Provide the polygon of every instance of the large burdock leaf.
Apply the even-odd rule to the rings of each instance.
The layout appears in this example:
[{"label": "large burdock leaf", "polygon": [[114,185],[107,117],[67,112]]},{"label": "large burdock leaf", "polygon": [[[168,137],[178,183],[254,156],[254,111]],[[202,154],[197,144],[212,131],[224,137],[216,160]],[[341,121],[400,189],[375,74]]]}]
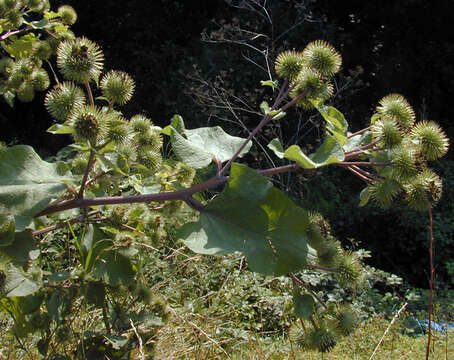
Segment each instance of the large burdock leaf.
[{"label": "large burdock leaf", "polygon": [[[221,163],[230,159],[247,139],[227,135],[220,126],[212,127],[204,127],[191,130],[185,129],[184,123],[181,116],[174,116],[170,125],[163,129],[163,133],[171,137],[172,148],[176,155],[187,165],[197,169],[206,167],[214,160]],[[240,157],[247,153],[251,147],[251,143],[248,144],[239,155]]]},{"label": "large burdock leaf", "polygon": [[297,163],[303,168],[308,169],[313,169],[343,161],[345,157],[344,151],[338,141],[331,135],[327,134],[327,135],[322,145],[318,148],[316,152],[310,155],[305,154],[298,145],[292,145],[284,152],[284,157]]},{"label": "large burdock leaf", "polygon": [[63,182],[65,180],[70,180],[70,175],[60,173],[57,164],[45,162],[40,158],[30,146],[20,145],[0,150],[0,204],[4,206],[15,218],[16,231],[22,231],[30,225],[33,216],[43,209],[54,199],[66,191],[66,187]]},{"label": "large burdock leaf", "polygon": [[238,252],[244,253],[248,258],[248,262],[251,270],[266,274],[282,275],[300,269],[306,265],[308,249],[306,231],[308,224],[307,212],[296,205],[279,190],[257,172],[243,165],[233,163],[229,181],[221,194],[214,199],[203,211],[198,222],[188,223],[180,229],[179,235],[188,247],[197,253],[214,255]]}]

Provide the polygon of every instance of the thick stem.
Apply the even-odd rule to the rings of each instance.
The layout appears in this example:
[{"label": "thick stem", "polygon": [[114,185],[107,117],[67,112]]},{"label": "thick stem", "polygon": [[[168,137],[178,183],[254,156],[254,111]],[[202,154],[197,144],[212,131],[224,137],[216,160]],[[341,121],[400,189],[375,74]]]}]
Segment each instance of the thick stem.
[{"label": "thick stem", "polygon": [[34,217],[38,217],[75,208],[86,208],[91,206],[135,203],[150,202],[154,201],[158,202],[172,200],[181,200],[186,201],[188,197],[198,192],[212,188],[224,183],[228,180],[228,177],[215,177],[203,183],[194,186],[188,189],[152,194],[125,196],[102,197],[94,198],[78,198],[62,202],[48,207],[36,215]]},{"label": "thick stem", "polygon": [[430,206],[429,211],[429,225],[430,243],[429,250],[430,266],[429,289],[428,313],[428,337],[426,349],[426,360],[430,359],[429,358],[430,347],[431,339],[431,327],[433,311],[433,295],[435,275],[435,270],[433,258],[434,243],[433,228],[433,222],[432,209]]}]

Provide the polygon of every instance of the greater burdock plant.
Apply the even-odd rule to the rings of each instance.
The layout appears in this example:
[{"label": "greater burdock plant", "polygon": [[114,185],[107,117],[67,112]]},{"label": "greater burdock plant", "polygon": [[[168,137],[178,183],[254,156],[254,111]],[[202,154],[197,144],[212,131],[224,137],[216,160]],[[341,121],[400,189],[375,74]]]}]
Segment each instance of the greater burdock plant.
[{"label": "greater burdock plant", "polygon": [[[431,210],[441,197],[442,181],[429,167],[429,162],[447,153],[449,141],[435,122],[415,122],[414,111],[402,95],[392,94],[381,99],[369,127],[354,133],[348,132],[348,124],[341,112],[325,103],[333,94],[332,79],[342,66],[341,55],[329,44],[320,40],[309,43],[303,51],[286,51],[276,57],[275,72],[280,79],[261,82],[274,90],[274,104],[261,103],[262,119],[246,138],[230,136],[219,127],[186,129],[182,116],[175,115],[167,127],[159,127],[141,113],[127,118],[118,107],[128,102],[134,93],[134,80],[122,71],[104,71],[102,49],[90,40],[73,36],[66,27],[77,19],[71,7],[62,7],[57,13],[49,12],[48,2],[0,0],[2,48],[12,50],[2,60],[0,69],[4,75],[3,96],[29,100],[32,91],[44,89],[48,83],[35,54],[48,57],[55,52],[60,76],[55,74],[57,84],[46,94],[45,105],[55,122],[47,131],[72,136],[75,156],[66,161],[48,163],[40,159],[31,147],[21,145],[0,148],[0,270],[1,310],[11,315],[15,324],[12,332],[19,339],[35,332],[42,334],[37,346],[44,357],[58,343],[75,342],[75,354],[98,354],[100,347],[107,356],[125,356],[137,341],[127,330],[146,320],[150,310],[163,321],[168,318],[167,306],[159,296],[151,292],[141,271],[139,248],[144,244],[156,250],[164,241],[171,222],[181,224],[177,235],[187,247],[199,254],[218,255],[240,252],[246,256],[249,270],[266,275],[289,276],[293,284],[293,299],[297,321],[290,332],[295,343],[305,348],[325,352],[333,348],[339,338],[353,332],[358,320],[355,309],[348,304],[326,303],[303,278],[306,271],[330,272],[346,291],[354,291],[365,275],[358,254],[344,249],[332,235],[328,224],[320,214],[301,208],[271,183],[267,177],[291,171],[302,171],[332,165],[347,169],[366,183],[360,197],[362,207],[371,199],[384,208],[402,202],[419,211]],[[253,137],[272,121],[291,121],[288,112],[294,105],[317,110],[324,120],[324,141],[314,153],[306,154],[296,143],[285,149],[276,138],[268,146],[286,165],[257,171],[237,161],[250,150]],[[75,260],[62,270],[49,265],[42,245],[46,235],[59,229],[65,229],[71,235],[65,239]],[[76,302],[102,310],[103,333],[77,334],[73,339],[68,331]],[[216,176],[193,185],[196,171],[213,164],[217,167]],[[16,58],[18,35],[35,37],[28,51]],[[63,30],[48,41],[39,39],[33,31],[58,29]],[[162,156],[163,135],[172,145],[173,157],[169,159]],[[35,11],[44,15],[40,25],[28,22],[27,13]],[[218,192],[208,200],[198,194],[208,190]],[[140,350],[152,354],[152,346],[145,346]],[[134,307],[137,302],[144,303],[143,309]],[[149,340],[155,333],[141,334]]]},{"label": "greater burdock plant", "polygon": [[0,39],[2,46],[0,50],[0,93],[9,105],[13,106],[15,97],[24,102],[33,101],[35,92],[46,90],[50,84],[50,75],[53,70],[49,60],[56,52],[56,47],[62,39],[75,37],[69,27],[77,20],[77,15],[74,9],[68,5],[61,6],[57,11],[51,11],[49,0],[0,0]]}]

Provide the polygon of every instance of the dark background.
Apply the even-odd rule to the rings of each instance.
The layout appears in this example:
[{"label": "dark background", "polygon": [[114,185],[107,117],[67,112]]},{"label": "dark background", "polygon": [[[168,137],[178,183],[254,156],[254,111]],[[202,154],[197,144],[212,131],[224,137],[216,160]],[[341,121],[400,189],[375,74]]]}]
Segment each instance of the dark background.
[{"label": "dark background", "polygon": [[[339,92],[332,103],[345,114],[353,132],[366,126],[379,99],[392,92],[402,93],[415,108],[418,119],[437,120],[450,138],[454,138],[452,97],[454,85],[454,44],[447,34],[453,22],[454,1],[444,0],[430,2],[421,0],[373,1],[332,1],[324,0],[302,1],[275,0],[267,7],[267,15],[252,1],[177,1],[163,0],[143,1],[131,0],[124,2],[110,0],[99,2],[71,0],[50,2],[55,8],[62,4],[72,4],[80,18],[72,28],[77,36],[85,36],[99,44],[105,53],[105,68],[127,71],[136,80],[136,92],[132,102],[121,110],[129,116],[139,112],[150,116],[157,125],[166,126],[174,113],[182,114],[189,128],[218,124],[239,135],[244,135],[244,129],[224,121],[230,114],[207,103],[200,104],[200,95],[211,94],[201,79],[214,83],[246,98],[255,107],[270,94],[260,88],[259,81],[266,78],[266,73],[244,58],[248,57],[263,66],[263,56],[243,46],[229,42],[213,43],[200,40],[202,31],[213,35],[212,39],[243,39],[236,29],[240,27],[265,36],[249,42],[260,49],[268,49],[271,59],[284,49],[302,49],[310,40],[323,39],[333,44],[343,55],[343,69],[337,80]],[[382,269],[397,273],[416,285],[426,286],[428,262],[427,247],[427,215],[399,208],[385,212],[370,205],[362,209],[357,209],[358,193],[364,184],[340,169],[325,169],[315,182],[294,177],[289,178],[288,194],[307,207],[322,211],[330,221],[337,236],[345,242],[371,250],[373,254],[372,264]],[[44,156],[54,154],[69,142],[68,138],[50,135],[44,132],[53,122],[42,106],[44,94],[39,94],[32,105],[18,103],[12,110],[4,102],[0,103],[1,140],[9,144],[24,143],[34,146]],[[452,149],[442,160],[433,164],[436,170],[444,179],[444,198],[435,210],[438,275],[442,287],[453,282],[447,270],[453,263],[454,197],[452,191],[454,165]],[[295,131],[289,119],[280,129],[288,140]],[[243,121],[250,129],[258,121],[256,116],[244,113]],[[300,140],[310,142],[316,133],[308,131],[307,137]],[[299,120],[312,115],[298,113]],[[252,160],[261,165],[259,155]]]}]

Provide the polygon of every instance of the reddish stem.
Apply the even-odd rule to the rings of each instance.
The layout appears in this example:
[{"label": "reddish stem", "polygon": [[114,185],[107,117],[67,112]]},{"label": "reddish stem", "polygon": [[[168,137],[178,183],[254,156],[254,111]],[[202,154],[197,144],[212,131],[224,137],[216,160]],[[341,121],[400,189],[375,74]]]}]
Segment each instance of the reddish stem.
[{"label": "reddish stem", "polygon": [[435,275],[435,270],[433,256],[434,243],[433,228],[433,222],[432,209],[430,206],[429,211],[429,225],[430,243],[429,250],[430,266],[429,289],[428,315],[428,337],[426,349],[426,360],[430,359],[429,358],[430,347],[431,339],[431,329],[433,310],[433,295]]},{"label": "reddish stem", "polygon": [[368,127],[363,129],[351,134],[346,138],[349,139],[355,136],[363,133],[371,129],[371,126]]}]

